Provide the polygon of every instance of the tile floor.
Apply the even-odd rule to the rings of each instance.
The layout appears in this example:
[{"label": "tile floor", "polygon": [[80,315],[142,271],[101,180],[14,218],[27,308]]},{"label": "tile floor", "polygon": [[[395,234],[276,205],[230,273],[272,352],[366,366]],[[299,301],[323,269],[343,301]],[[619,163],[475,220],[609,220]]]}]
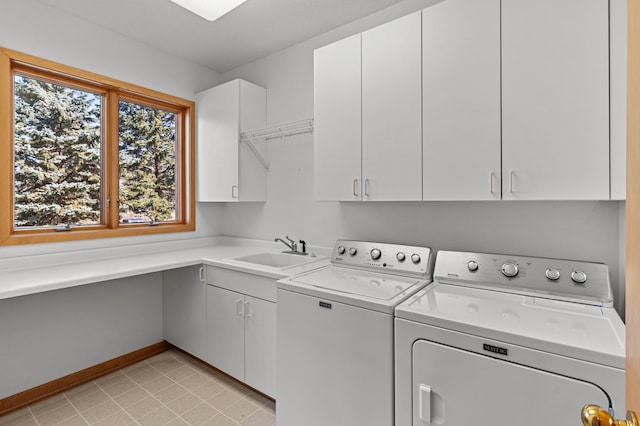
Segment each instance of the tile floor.
[{"label": "tile floor", "polygon": [[275,403],[177,350],[170,350],[105,376],[19,410],[0,417],[0,426],[102,425],[122,426],[127,425],[167,425],[268,426],[275,425]]}]

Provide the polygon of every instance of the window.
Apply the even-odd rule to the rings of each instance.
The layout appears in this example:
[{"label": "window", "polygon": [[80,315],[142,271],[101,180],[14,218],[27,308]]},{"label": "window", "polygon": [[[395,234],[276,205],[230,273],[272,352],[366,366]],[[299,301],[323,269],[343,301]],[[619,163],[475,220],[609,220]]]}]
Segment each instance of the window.
[{"label": "window", "polygon": [[100,93],[93,93],[80,89],[69,87],[35,78],[23,73],[14,73],[14,121],[13,125],[14,163],[14,228],[19,229],[49,227],[59,225],[79,226],[101,224],[100,192],[101,188],[101,113],[102,97]]},{"label": "window", "polygon": [[176,137],[178,113],[140,104],[132,101],[120,100],[119,105],[119,215],[121,223],[158,222],[172,221],[176,219]]},{"label": "window", "polygon": [[177,98],[5,49],[0,49],[0,129],[0,174],[0,245],[186,231],[195,229],[193,185],[193,102]]}]

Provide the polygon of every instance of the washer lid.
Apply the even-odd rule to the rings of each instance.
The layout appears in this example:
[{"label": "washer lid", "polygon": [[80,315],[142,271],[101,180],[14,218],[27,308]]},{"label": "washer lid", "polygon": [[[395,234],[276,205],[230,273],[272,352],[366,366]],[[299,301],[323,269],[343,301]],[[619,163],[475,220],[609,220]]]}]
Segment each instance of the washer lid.
[{"label": "washer lid", "polygon": [[291,282],[309,285],[327,290],[351,294],[355,296],[363,296],[384,301],[390,300],[402,293],[419,282],[418,279],[373,272],[359,270],[355,270],[351,268],[333,267],[318,270],[308,274],[298,276],[291,279]]},{"label": "washer lid", "polygon": [[615,310],[611,308],[511,294],[495,291],[442,284],[436,282],[396,307],[396,317],[496,340],[623,369],[625,368],[625,327]]},{"label": "washer lid", "polygon": [[278,281],[278,289],[290,291],[318,298],[359,307],[392,315],[394,311],[395,306],[428,284],[430,281],[407,277],[355,269],[332,266],[328,266],[307,273],[283,279]]}]

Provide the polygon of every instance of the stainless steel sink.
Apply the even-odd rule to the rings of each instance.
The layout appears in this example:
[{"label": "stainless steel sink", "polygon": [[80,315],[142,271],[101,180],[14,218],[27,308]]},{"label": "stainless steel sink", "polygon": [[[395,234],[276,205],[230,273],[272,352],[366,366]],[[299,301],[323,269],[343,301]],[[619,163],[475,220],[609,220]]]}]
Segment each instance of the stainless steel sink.
[{"label": "stainless steel sink", "polygon": [[233,260],[281,269],[298,266],[316,261],[322,259],[319,257],[307,256],[283,253],[274,253],[266,252],[252,255],[235,258]]}]

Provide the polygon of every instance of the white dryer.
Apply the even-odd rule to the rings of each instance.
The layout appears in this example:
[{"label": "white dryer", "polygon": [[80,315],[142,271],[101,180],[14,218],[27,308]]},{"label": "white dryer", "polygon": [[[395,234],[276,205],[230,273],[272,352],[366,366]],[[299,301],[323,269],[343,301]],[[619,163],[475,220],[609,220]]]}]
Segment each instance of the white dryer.
[{"label": "white dryer", "polygon": [[393,336],[394,310],[395,306],[431,282],[432,268],[432,251],[426,247],[338,240],[332,254],[331,265],[279,281],[277,293],[277,403],[276,418],[278,426],[389,426],[393,424],[394,388]]},{"label": "white dryer", "polygon": [[529,257],[442,251],[437,254],[433,283],[398,306],[395,312],[395,426],[425,425],[470,426],[517,425],[521,426],[579,424],[582,406],[590,403],[625,413],[625,326],[612,306],[613,301],[608,269],[605,264]]}]

